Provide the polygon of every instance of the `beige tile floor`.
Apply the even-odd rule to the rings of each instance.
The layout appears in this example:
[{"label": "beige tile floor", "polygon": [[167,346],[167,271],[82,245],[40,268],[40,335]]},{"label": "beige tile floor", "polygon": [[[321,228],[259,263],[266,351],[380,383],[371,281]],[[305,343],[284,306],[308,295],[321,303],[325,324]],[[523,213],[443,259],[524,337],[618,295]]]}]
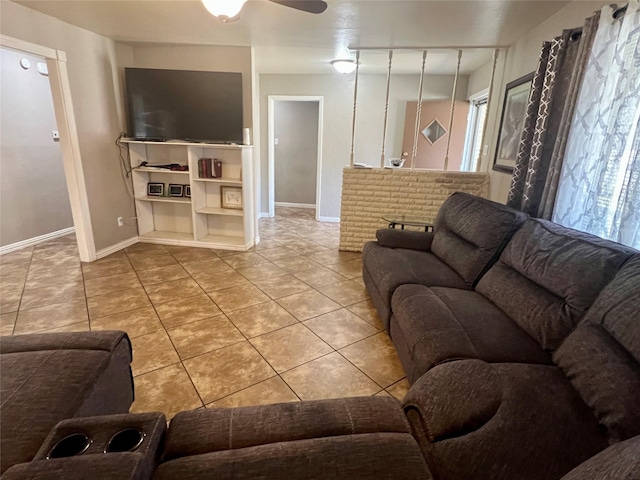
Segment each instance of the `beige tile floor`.
[{"label": "beige tile floor", "polygon": [[80,263],[73,235],[0,256],[0,310],[2,335],[49,332],[118,329],[126,331],[132,340],[136,399],[131,411],[162,411],[170,418],[181,410],[204,407],[248,405],[350,396],[391,395],[401,399],[409,386],[393,347],[369,301],[361,279],[361,254],[338,251],[339,225],[314,221],[312,210],[279,208],[274,219],[260,219],[261,243],[249,252],[240,253],[207,249],[138,244],[90,264]]}]

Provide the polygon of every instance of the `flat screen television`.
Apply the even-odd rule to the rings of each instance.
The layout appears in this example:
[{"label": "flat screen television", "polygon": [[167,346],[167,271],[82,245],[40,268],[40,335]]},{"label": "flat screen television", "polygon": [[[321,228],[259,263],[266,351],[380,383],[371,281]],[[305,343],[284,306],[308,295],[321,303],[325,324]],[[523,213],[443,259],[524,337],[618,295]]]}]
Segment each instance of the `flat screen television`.
[{"label": "flat screen television", "polygon": [[134,68],[125,68],[126,95],[128,111],[128,136],[142,140],[174,140],[197,141],[216,143],[242,143],[243,131],[242,73]]}]

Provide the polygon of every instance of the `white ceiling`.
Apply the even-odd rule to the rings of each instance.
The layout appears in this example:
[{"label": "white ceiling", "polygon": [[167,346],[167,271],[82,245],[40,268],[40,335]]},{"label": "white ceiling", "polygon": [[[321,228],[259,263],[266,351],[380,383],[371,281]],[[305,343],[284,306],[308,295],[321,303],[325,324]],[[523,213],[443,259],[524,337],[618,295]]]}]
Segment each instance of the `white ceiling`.
[{"label": "white ceiling", "polygon": [[[198,0],[15,0],[20,4],[121,42],[141,43],[255,46],[259,72],[284,73],[328,73],[328,63],[331,59],[348,56],[348,47],[446,47],[509,46],[527,31],[541,23],[570,2],[565,0],[413,0],[328,0],[328,8],[323,14],[313,15],[262,0],[250,0],[242,9],[239,20],[225,24],[209,14]],[[454,49],[445,54],[441,51],[430,51],[427,63],[429,73],[453,73],[456,65],[456,53]],[[394,73],[420,72],[421,54],[413,52],[409,54],[395,54]],[[383,52],[363,52],[362,57],[362,73],[386,71],[387,54]],[[470,72],[490,59],[490,50],[470,51],[463,54],[462,71]]]}]

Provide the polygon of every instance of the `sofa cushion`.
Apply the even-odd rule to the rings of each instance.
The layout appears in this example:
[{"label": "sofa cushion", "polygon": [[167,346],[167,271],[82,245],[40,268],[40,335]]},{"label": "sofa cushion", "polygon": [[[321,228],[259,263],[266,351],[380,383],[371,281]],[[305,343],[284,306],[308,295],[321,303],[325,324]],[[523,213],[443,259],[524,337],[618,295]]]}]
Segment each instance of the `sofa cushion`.
[{"label": "sofa cushion", "polygon": [[124,332],[77,332],[72,333],[23,335],[1,338],[0,345],[2,372],[0,377],[1,401],[0,441],[2,473],[13,464],[30,461],[51,429],[61,420],[75,416],[126,413],[133,399],[133,387],[129,364],[131,360],[131,350],[128,338]]},{"label": "sofa cushion", "polygon": [[499,260],[479,281],[476,290],[495,304],[539,342],[543,349],[554,351],[582,318],[599,293],[612,279],[625,262],[635,253],[633,249],[539,219],[530,219],[513,237],[504,250]]},{"label": "sofa cushion", "polygon": [[430,369],[441,362],[459,359],[479,359],[489,362],[513,362],[551,364],[551,358],[539,346],[536,341],[494,305],[477,292],[465,290],[414,285],[404,285],[397,289],[392,299],[391,337],[397,349],[409,381],[413,382]]},{"label": "sofa cushion", "polygon": [[412,386],[404,400],[404,407],[434,477],[444,480],[454,479],[531,480],[556,479],[607,446],[607,441],[590,409],[582,400],[560,369],[556,366],[503,363],[488,364],[479,360],[461,360],[441,364],[431,369]]},{"label": "sofa cushion", "polygon": [[327,437],[294,441],[287,441],[238,449],[215,452],[180,458],[161,464],[152,478],[156,480],[208,480],[212,479],[267,480],[295,479],[300,480],[363,480],[368,479],[427,480],[432,479],[417,444],[409,433],[369,433],[367,434]]},{"label": "sofa cushion", "polygon": [[[485,271],[494,263],[509,240],[526,219],[527,215],[501,204],[461,192],[456,192],[444,202],[434,222],[434,236],[431,247],[432,253],[454,270],[463,278],[468,288],[472,288]],[[454,286],[439,284],[431,284],[441,286]]]},{"label": "sofa cushion", "polygon": [[445,263],[433,254],[428,252],[408,249],[394,249],[383,247],[375,242],[368,242],[363,249],[363,278],[369,294],[383,323],[387,329],[391,312],[391,298],[396,288],[405,284],[413,284],[445,286],[464,289],[469,288],[463,279]]},{"label": "sofa cushion", "polygon": [[554,355],[554,360],[564,371],[585,402],[593,409],[601,423],[607,427],[612,442],[626,439],[640,434],[640,254],[624,266],[613,280],[602,292],[576,330],[570,334]]}]

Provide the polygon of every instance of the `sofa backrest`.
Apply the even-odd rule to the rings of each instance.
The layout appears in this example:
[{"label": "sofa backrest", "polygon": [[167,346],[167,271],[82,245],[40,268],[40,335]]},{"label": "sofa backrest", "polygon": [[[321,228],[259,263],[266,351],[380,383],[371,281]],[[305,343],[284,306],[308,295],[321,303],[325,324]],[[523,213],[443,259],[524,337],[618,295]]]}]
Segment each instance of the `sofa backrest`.
[{"label": "sofa backrest", "polygon": [[446,263],[462,277],[470,288],[474,286],[478,280],[498,258],[501,252],[514,233],[528,217],[526,214],[500,204],[462,192],[455,192],[444,202],[434,222],[434,234],[431,250],[433,254]]},{"label": "sofa backrest", "polygon": [[561,343],[582,318],[602,289],[612,280],[623,264],[637,252],[628,247],[540,219],[529,219],[515,234],[504,250],[499,260],[479,281],[476,290],[502,310],[539,343],[543,349],[551,352],[557,349]]},{"label": "sofa backrest", "polygon": [[553,356],[554,360],[563,370],[587,405],[592,408],[601,424],[606,427],[611,441],[624,440],[640,434],[640,253],[626,264],[598,297],[582,322],[567,338]]}]

